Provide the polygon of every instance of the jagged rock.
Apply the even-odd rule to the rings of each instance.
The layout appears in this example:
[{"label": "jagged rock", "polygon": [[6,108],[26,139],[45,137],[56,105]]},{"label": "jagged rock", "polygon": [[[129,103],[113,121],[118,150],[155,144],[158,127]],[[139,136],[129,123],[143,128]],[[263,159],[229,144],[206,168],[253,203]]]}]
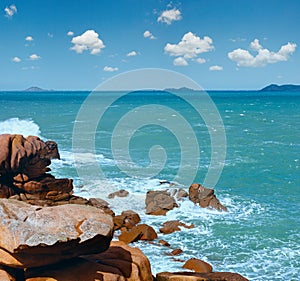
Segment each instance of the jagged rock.
[{"label": "jagged rock", "polygon": [[108,198],[113,199],[115,196],[120,197],[124,197],[128,196],[129,192],[123,189],[120,190],[115,192],[108,195]]},{"label": "jagged rock", "polygon": [[167,212],[175,207],[179,207],[178,206],[174,198],[168,190],[157,190],[155,191],[148,191],[146,195],[146,201],[145,199],[146,207],[146,214],[153,215],[166,215]]},{"label": "jagged rock", "polygon": [[194,224],[189,225],[189,226],[183,223],[178,220],[171,220],[173,221],[168,221],[163,223],[163,227],[159,229],[161,233],[165,234],[169,234],[174,232],[177,231],[181,231],[180,226],[190,229],[190,228],[194,228]]},{"label": "jagged rock", "polygon": [[127,230],[132,228],[141,221],[140,216],[135,212],[131,210],[126,210],[128,211],[123,211],[121,214],[114,217],[114,224],[115,230],[125,227]]},{"label": "jagged rock", "polygon": [[189,188],[189,199],[196,204],[199,204],[201,207],[206,208],[210,208],[215,209],[221,211],[227,211],[226,207],[222,205],[216,197],[213,189],[206,188],[204,187],[200,184],[192,184]]},{"label": "jagged rock", "polygon": [[156,280],[159,281],[212,281],[249,281],[249,280],[242,276],[236,273],[226,272],[220,272],[204,273],[182,272],[161,272],[156,275]]},{"label": "jagged rock", "polygon": [[118,238],[119,240],[124,242],[127,244],[140,240],[146,240],[151,241],[157,238],[157,235],[154,229],[150,226],[146,224],[142,224],[135,226],[129,230],[130,231],[124,230]]},{"label": "jagged rock", "polygon": [[32,206],[20,201],[8,199],[0,199],[0,264],[12,267],[23,268],[42,266],[86,254],[98,253],[104,251],[108,248],[113,235],[113,224],[112,217],[106,214],[102,210],[92,207],[72,204],[52,207],[44,207]]},{"label": "jagged rock", "polygon": [[50,141],[44,142],[39,138],[34,136],[30,136],[25,138],[21,135],[14,134],[16,135],[2,134],[4,135],[0,135],[0,173],[2,176],[8,174],[15,176],[19,174],[25,174],[29,178],[34,178],[40,176],[46,172],[45,168],[50,164],[50,160],[56,158],[60,158],[58,151],[56,142]]},{"label": "jagged rock", "polygon": [[198,273],[203,273],[212,272],[213,268],[212,267],[209,263],[206,262],[195,258],[192,258],[185,262],[185,264],[181,267],[183,268],[192,270]]},{"label": "jagged rock", "polygon": [[151,281],[153,280],[149,261],[140,249],[130,247],[122,242],[111,242],[111,245],[108,250],[102,253],[93,255],[86,256],[62,263],[35,269],[28,269],[25,273],[26,281],[44,281],[48,280],[57,281],[76,281],[74,280],[87,281],[97,280],[106,281]]}]

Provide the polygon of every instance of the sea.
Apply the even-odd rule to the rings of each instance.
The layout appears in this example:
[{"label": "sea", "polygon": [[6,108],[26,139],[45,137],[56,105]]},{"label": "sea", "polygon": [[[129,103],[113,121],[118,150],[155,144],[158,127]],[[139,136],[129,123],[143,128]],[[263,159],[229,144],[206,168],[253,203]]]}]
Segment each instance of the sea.
[{"label": "sea", "polygon": [[[0,92],[0,133],[19,133],[25,136],[36,135],[43,139],[57,141],[61,159],[52,161],[51,173],[59,178],[66,177],[74,179],[74,194],[88,198],[97,197],[108,201],[115,213],[119,214],[124,210],[133,210],[138,212],[143,223],[149,224],[158,232],[164,221],[179,220],[187,224],[194,224],[194,229],[186,229],[166,235],[158,234],[159,239],[163,239],[171,243],[171,248],[139,241],[132,244],[138,247],[148,256],[154,274],[164,271],[182,271],[183,259],[196,258],[209,262],[215,271],[228,271],[237,272],[251,280],[264,281],[288,280],[296,281],[300,279],[300,92],[218,91],[208,91],[209,101],[201,98],[201,93],[186,90],[184,95],[175,95],[166,91],[147,91],[134,91],[123,96],[116,93],[93,93],[93,99],[85,109],[84,105],[91,92],[52,91],[48,92]],[[145,197],[148,190],[183,188],[187,189],[192,182],[203,184],[207,187],[214,188],[217,198],[228,208],[228,212],[204,209],[194,204],[186,198],[178,202],[179,207],[168,212],[166,216],[145,215]],[[108,194],[123,189],[130,193],[127,197],[108,199]],[[171,249],[182,248],[182,253],[174,258],[168,255]],[[109,96],[115,97],[107,102]]]}]

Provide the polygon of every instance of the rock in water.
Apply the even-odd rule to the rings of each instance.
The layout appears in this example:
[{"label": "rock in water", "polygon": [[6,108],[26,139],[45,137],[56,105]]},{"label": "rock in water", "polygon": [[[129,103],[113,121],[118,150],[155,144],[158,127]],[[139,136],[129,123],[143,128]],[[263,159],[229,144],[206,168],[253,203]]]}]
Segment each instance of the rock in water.
[{"label": "rock in water", "polygon": [[206,188],[199,184],[193,183],[189,188],[189,199],[196,204],[199,204],[201,207],[215,209],[219,211],[227,211],[226,207],[222,205],[216,197],[213,189]]},{"label": "rock in water", "polygon": [[174,197],[172,195],[168,190],[157,190],[155,191],[148,191],[146,195],[146,201],[145,199],[146,207],[146,214],[153,215],[166,215],[167,212],[175,207],[178,207]]},{"label": "rock in water", "polygon": [[0,264],[12,267],[25,268],[43,266],[82,255],[98,253],[102,252],[108,249],[111,240],[113,236],[113,221],[111,216],[106,214],[101,210],[93,207],[81,205],[75,205],[71,204],[52,207],[43,207],[33,206],[16,200],[8,199],[0,199]]}]

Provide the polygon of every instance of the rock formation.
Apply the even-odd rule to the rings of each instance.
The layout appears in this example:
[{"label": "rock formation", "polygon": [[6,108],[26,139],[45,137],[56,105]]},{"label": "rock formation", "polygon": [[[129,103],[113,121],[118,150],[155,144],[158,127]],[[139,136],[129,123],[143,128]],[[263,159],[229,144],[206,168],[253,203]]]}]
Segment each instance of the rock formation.
[{"label": "rock formation", "polygon": [[139,249],[130,247],[121,242],[112,242],[110,248],[106,251],[102,253],[93,255],[85,256],[71,260],[68,262],[56,264],[50,267],[34,268],[25,271],[25,281],[40,281],[44,280],[61,281],[94,281],[98,280],[105,281],[153,281],[149,260],[147,258]]},{"label": "rock formation", "polygon": [[146,207],[146,214],[153,215],[166,215],[167,212],[175,207],[179,207],[178,206],[174,197],[168,190],[157,190],[155,191],[148,191],[146,195],[146,201],[145,199]]},{"label": "rock formation", "polygon": [[193,183],[189,188],[189,199],[196,204],[199,204],[201,207],[215,209],[219,211],[227,211],[226,207],[222,205],[216,197],[213,189],[206,188],[199,184]]},{"label": "rock formation", "polygon": [[89,206],[73,205],[66,205],[51,207],[45,207],[33,206],[16,200],[4,199],[0,199],[0,264],[12,267],[22,268],[42,266],[54,263],[82,255],[98,253],[105,251],[108,247],[113,236],[113,221],[111,216],[106,214],[101,210]]}]

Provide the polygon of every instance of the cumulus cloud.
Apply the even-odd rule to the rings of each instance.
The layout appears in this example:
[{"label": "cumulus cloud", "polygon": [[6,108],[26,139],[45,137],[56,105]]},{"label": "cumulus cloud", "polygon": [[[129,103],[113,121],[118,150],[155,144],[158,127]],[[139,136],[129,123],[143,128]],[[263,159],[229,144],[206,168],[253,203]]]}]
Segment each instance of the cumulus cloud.
[{"label": "cumulus cloud", "polygon": [[36,54],[33,54],[29,56],[29,59],[32,60],[38,60],[42,58],[40,56]]},{"label": "cumulus cloud", "polygon": [[184,66],[188,65],[188,63],[183,57],[179,57],[175,59],[174,58],[173,64],[176,66]]},{"label": "cumulus cloud", "polygon": [[107,72],[111,72],[118,71],[118,67],[114,67],[106,66],[102,69]]},{"label": "cumulus cloud", "polygon": [[21,62],[21,59],[19,57],[15,57],[11,59],[13,60],[12,61],[17,63]]},{"label": "cumulus cloud", "polygon": [[73,36],[74,34],[74,32],[72,31],[68,31],[67,34],[69,36]]},{"label": "cumulus cloud", "polygon": [[[167,43],[164,49],[165,53],[169,54],[171,56],[176,56],[184,58],[187,62],[188,59],[196,59],[199,54],[211,51],[214,49],[213,42],[211,38],[207,36],[206,36],[202,39],[191,32],[185,33],[181,40],[178,44],[173,44]],[[198,58],[196,61],[199,63],[204,63],[205,61],[204,59]]]},{"label": "cumulus cloud", "polygon": [[239,48],[228,53],[228,58],[233,61],[237,63],[238,66],[245,67],[262,67],[266,65],[283,61],[287,61],[291,55],[295,52],[297,45],[289,42],[285,45],[281,46],[281,48],[276,52],[271,51],[265,48],[260,44],[258,39],[256,39],[250,43],[250,48],[258,54],[253,55],[247,50]]},{"label": "cumulus cloud", "polygon": [[105,48],[105,46],[103,42],[99,37],[98,33],[97,33],[93,30],[87,30],[82,34],[78,36],[72,38],[71,42],[75,45],[70,49],[80,54],[84,52],[82,51],[90,50],[90,54],[95,55],[101,52],[101,49]]},{"label": "cumulus cloud", "polygon": [[11,5],[10,6],[5,8],[4,10],[6,14],[6,17],[12,17],[16,12],[17,14],[17,9],[15,5],[13,4]]},{"label": "cumulus cloud", "polygon": [[34,40],[32,36],[28,36],[24,39],[27,41],[33,41]]},{"label": "cumulus cloud", "polygon": [[148,38],[152,40],[157,38],[148,30],[146,30],[143,34],[144,38]]},{"label": "cumulus cloud", "polygon": [[132,51],[130,52],[125,56],[129,57],[136,56],[138,53],[136,51]]},{"label": "cumulus cloud", "polygon": [[210,66],[209,69],[211,71],[222,71],[223,69],[223,67],[222,66],[214,65],[215,66]]},{"label": "cumulus cloud", "polygon": [[202,64],[206,62],[207,61],[203,58],[197,58],[196,61],[200,64]]},{"label": "cumulus cloud", "polygon": [[181,11],[178,9],[174,8],[172,9],[163,11],[159,17],[157,18],[157,22],[162,22],[168,24],[166,25],[170,25],[173,21],[178,21],[182,19]]}]

